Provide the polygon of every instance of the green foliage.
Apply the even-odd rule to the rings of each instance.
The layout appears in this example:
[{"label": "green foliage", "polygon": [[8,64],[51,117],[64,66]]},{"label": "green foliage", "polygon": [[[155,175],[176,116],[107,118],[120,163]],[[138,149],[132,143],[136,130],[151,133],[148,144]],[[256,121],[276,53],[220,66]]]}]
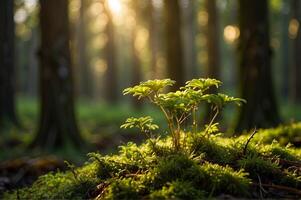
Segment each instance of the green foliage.
[{"label": "green foliage", "polygon": [[119,127],[124,129],[131,128],[135,127],[140,129],[142,133],[144,133],[148,136],[150,136],[151,131],[155,130],[159,128],[159,126],[153,123],[153,119],[149,116],[145,116],[147,117],[133,118],[135,117],[128,118],[124,124]]},{"label": "green foliage", "polygon": [[132,96],[137,96],[139,100],[140,99],[144,97],[146,97],[150,98],[152,94],[153,95],[156,95],[163,89],[168,86],[172,86],[175,82],[170,79],[164,79],[160,80],[156,79],[154,80],[149,80],[145,82],[141,82],[139,85],[132,87],[126,88],[123,92],[124,96],[126,94],[132,94]]},{"label": "green foliage", "polygon": [[[232,102],[241,105],[245,100],[238,98],[230,97],[224,94],[215,94],[207,93],[210,88],[214,87],[218,88],[221,84],[221,82],[215,79],[206,79],[193,79],[186,82],[185,86],[174,92],[162,93],[163,89],[168,86],[172,86],[175,82],[169,79],[157,80],[151,80],[144,82],[142,82],[138,85],[125,89],[123,93],[138,97],[138,99],[147,98],[152,103],[159,107],[165,116],[173,142],[173,146],[178,151],[181,147],[182,134],[184,129],[183,124],[189,122],[189,117],[192,116],[192,126],[195,134],[198,130],[198,122],[196,118],[196,111],[199,109],[202,102],[206,102],[212,105],[213,110],[215,114],[205,130],[205,134],[212,131],[211,127],[220,110],[227,104]],[[125,128],[130,127],[140,127],[135,123],[141,124],[142,119],[133,119],[121,127]],[[182,142],[185,147],[185,137]]]},{"label": "green foliage", "polygon": [[[74,168],[64,173],[48,174],[39,178],[32,186],[12,193],[6,193],[3,199],[17,199],[17,195],[22,199],[85,199],[98,197],[98,199],[194,199],[215,198],[222,194],[245,198],[249,197],[260,198],[257,188],[250,185],[260,181],[265,184],[276,184],[301,189],[300,181],[301,177],[300,172],[293,167],[295,163],[299,163],[301,159],[301,152],[288,146],[282,149],[279,143],[273,143],[269,145],[265,145],[255,140],[251,140],[244,156],[243,152],[248,136],[241,136],[237,138],[223,138],[218,135],[209,135],[205,138],[203,133],[194,134],[187,134],[187,151],[174,151],[171,137],[159,139],[152,143],[148,140],[140,146],[133,143],[121,146],[118,154],[104,156],[98,153],[89,153],[90,161],[80,168]],[[96,192],[96,196],[88,196],[94,192]]]},{"label": "green foliage", "polygon": [[190,89],[204,92],[211,88],[211,87],[215,87],[218,88],[222,83],[221,81],[214,79],[205,79],[202,78],[198,79],[193,79],[189,81],[187,81],[185,86],[184,89]]},{"label": "green foliage", "polygon": [[[211,87],[218,87],[222,83],[214,79],[194,79],[187,82],[185,86],[174,92],[163,93],[165,87],[170,86],[175,82],[168,79],[143,82],[139,85],[125,90],[124,94],[131,94],[140,98],[145,97],[160,108],[166,118],[171,134],[164,138],[150,138],[144,143],[139,146],[131,142],[120,147],[118,154],[105,156],[98,153],[88,153],[89,161],[84,166],[77,168],[69,164],[69,170],[64,173],[59,172],[55,174],[51,173],[41,177],[30,187],[4,194],[4,199],[151,199],[194,199],[217,198],[221,195],[231,195],[231,197],[248,198],[262,198],[261,187],[254,186],[263,184],[280,185],[297,190],[301,190],[301,178],[300,169],[301,151],[288,146],[284,147],[278,141],[267,144],[261,143],[268,141],[263,138],[275,132],[286,132],[283,127],[280,131],[271,129],[269,134],[256,135],[251,141],[248,136],[242,136],[235,138],[224,138],[219,134],[218,125],[214,120],[221,109],[228,103],[234,103],[240,105],[244,100],[221,94],[213,94],[207,93]],[[139,128],[141,132],[148,135],[158,127],[150,116],[137,118],[129,118],[120,128]],[[195,115],[202,102],[210,103],[215,114],[210,123],[200,130]],[[185,131],[183,123],[190,123],[188,117],[192,118],[193,132]],[[287,190],[280,190],[279,195],[287,194]],[[270,195],[267,191],[266,197],[275,197]],[[266,130],[260,130],[261,134]]]}]

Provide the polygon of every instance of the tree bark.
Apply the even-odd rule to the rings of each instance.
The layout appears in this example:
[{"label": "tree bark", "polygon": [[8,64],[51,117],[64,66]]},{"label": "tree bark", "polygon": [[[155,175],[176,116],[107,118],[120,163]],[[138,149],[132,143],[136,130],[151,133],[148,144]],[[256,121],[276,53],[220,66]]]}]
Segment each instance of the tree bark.
[{"label": "tree bark", "polygon": [[108,2],[110,0],[102,0],[105,15],[107,16],[107,26],[106,24],[105,32],[107,36],[107,42],[105,46],[105,53],[107,64],[107,68],[105,76],[106,88],[106,98],[108,102],[113,104],[117,102],[118,100],[118,81],[117,77],[116,54],[115,34],[114,30],[114,26],[113,17],[110,10],[109,11]]},{"label": "tree bark", "polygon": [[[208,64],[205,71],[206,73],[206,77],[210,78],[221,79],[220,74],[220,58],[219,37],[219,28],[218,13],[215,0],[206,0],[205,3],[206,8],[208,15],[208,20],[206,30],[206,40],[208,56]],[[206,111],[205,118],[204,120],[206,124],[210,122],[213,115],[214,115],[211,111],[211,107],[207,106]],[[210,93],[215,93],[218,91],[214,88],[212,88],[211,90],[210,88]]]},{"label": "tree bark", "polygon": [[292,3],[292,9],[293,19],[297,20],[299,23],[299,25],[296,37],[293,40],[293,60],[291,68],[291,72],[290,77],[291,77],[290,88],[291,89],[290,94],[290,98],[292,102],[297,104],[301,104],[301,55],[300,57],[301,49],[301,32],[300,28],[301,18],[300,6],[301,2],[298,0],[293,0]]},{"label": "tree bark", "polygon": [[241,97],[247,100],[247,104],[244,104],[241,108],[236,128],[237,134],[244,130],[248,130],[256,127],[261,128],[269,127],[277,125],[280,121],[280,119],[277,108],[275,96],[273,89],[273,83],[271,73],[271,54],[269,30],[268,11],[268,4],[267,0],[240,0],[240,16],[239,20],[240,26],[240,42],[239,46],[240,58],[240,89]]},{"label": "tree bark", "polygon": [[220,79],[220,59],[219,38],[219,26],[217,9],[215,0],[206,0],[205,2],[207,11],[208,13],[208,20],[206,34],[207,47],[208,57],[208,65],[206,69],[206,73],[207,77],[211,78]]},{"label": "tree bark", "polygon": [[281,14],[282,12],[281,19],[281,43],[280,41],[281,47],[281,58],[282,56],[281,63],[281,93],[282,99],[286,100],[288,99],[289,91],[289,73],[288,66],[290,66],[289,55],[290,55],[289,50],[289,39],[288,35],[289,35],[288,29],[289,23],[289,4],[287,1],[283,1],[282,3],[282,7]]},{"label": "tree bark", "polygon": [[78,25],[78,41],[77,50],[78,54],[77,55],[78,61],[77,61],[80,74],[79,78],[80,82],[80,94],[84,96],[84,97],[91,98],[93,95],[93,84],[92,73],[90,68],[90,64],[88,60],[87,49],[87,36],[88,38],[87,31],[87,10],[89,6],[89,1],[85,0],[81,0],[81,1]]},{"label": "tree bark", "polygon": [[70,54],[69,42],[70,40],[69,35],[68,4],[68,0],[40,0],[40,13],[39,17],[40,21],[41,37],[40,62],[40,98],[41,106],[39,127],[37,135],[31,145],[33,147],[39,147],[45,149],[49,149],[60,148],[68,146],[81,147],[83,143],[75,118],[74,103],[73,78]]},{"label": "tree bark", "polygon": [[181,23],[181,17],[180,11],[179,0],[164,0],[165,17],[166,23],[166,35],[165,33],[166,39],[166,46],[167,50],[166,54],[167,60],[167,69],[168,77],[176,81],[176,83],[172,89],[174,90],[177,89],[185,84],[185,77],[183,65],[183,53],[182,46]]},{"label": "tree bark", "polygon": [[187,1],[185,8],[183,5],[183,17],[185,22],[183,25],[184,56],[184,64],[185,68],[186,80],[189,80],[193,78],[199,78],[200,75],[199,72],[198,66],[196,60],[196,51],[197,53],[196,46],[196,20],[195,22],[196,16],[196,8],[195,10],[196,5],[196,1]]},{"label": "tree bark", "polygon": [[0,129],[9,124],[15,125],[19,125],[16,113],[15,106],[15,87],[14,54],[14,35],[15,37],[14,30],[14,0],[1,0],[0,3]]}]

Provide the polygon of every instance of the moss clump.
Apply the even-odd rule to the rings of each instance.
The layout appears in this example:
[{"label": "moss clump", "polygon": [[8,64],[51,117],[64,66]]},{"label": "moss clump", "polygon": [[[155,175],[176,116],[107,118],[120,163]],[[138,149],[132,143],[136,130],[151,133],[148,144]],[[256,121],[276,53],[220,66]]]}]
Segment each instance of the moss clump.
[{"label": "moss clump", "polygon": [[217,197],[223,194],[245,198],[260,198],[260,183],[264,184],[264,188],[266,192],[264,197],[271,198],[277,198],[277,192],[281,195],[289,195],[295,198],[301,198],[299,194],[287,190],[269,191],[269,185],[276,185],[301,191],[301,151],[288,146],[283,147],[277,142],[267,145],[254,140],[249,143],[245,151],[247,136],[243,136],[236,138],[225,138],[218,136],[205,136],[200,133],[196,135],[186,134],[187,146],[180,151],[175,151],[169,137],[163,139],[149,140],[139,146],[133,143],[122,146],[118,154],[103,156],[97,153],[89,153],[89,161],[83,167],[72,169],[64,173],[52,173],[42,176],[30,187],[4,194],[4,199],[57,199],[85,199],[89,198],[106,199],[199,199],[211,197]]},{"label": "moss clump", "polygon": [[107,191],[105,197],[105,198],[109,199],[113,199],[117,200],[122,199],[130,199],[134,200],[137,199],[137,200],[142,198],[139,195],[139,190],[141,186],[137,182],[130,178],[126,178],[126,179],[117,180],[113,182],[110,185],[107,189]]},{"label": "moss clump", "polygon": [[260,141],[264,143],[269,144],[276,140],[283,146],[290,144],[294,145],[296,147],[301,147],[301,122],[287,125],[281,125],[275,128],[267,129],[260,129],[254,138],[254,140]]},{"label": "moss clump", "polygon": [[173,181],[167,185],[162,187],[162,189],[153,191],[149,196],[150,199],[153,200],[175,199],[190,199],[194,200],[199,199],[203,199],[206,197],[205,192],[195,188],[190,182],[186,181]]}]

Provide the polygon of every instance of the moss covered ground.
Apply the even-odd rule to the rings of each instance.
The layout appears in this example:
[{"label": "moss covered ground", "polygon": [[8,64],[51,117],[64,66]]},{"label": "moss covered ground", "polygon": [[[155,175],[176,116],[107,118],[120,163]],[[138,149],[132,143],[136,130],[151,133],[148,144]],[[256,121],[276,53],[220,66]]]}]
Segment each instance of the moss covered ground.
[{"label": "moss covered ground", "polygon": [[300,136],[301,124],[294,124],[273,129],[259,130],[257,134],[251,138],[250,134],[234,138],[225,138],[220,135],[205,135],[201,132],[197,134],[182,133],[182,150],[175,151],[170,137],[150,139],[139,145],[132,143],[120,146],[118,154],[104,155],[97,153],[88,153],[89,160],[81,167],[75,167],[69,164],[69,170],[65,172],[54,172],[41,176],[32,186],[4,193],[3,199],[196,199],[219,198],[278,198],[301,199],[301,149],[287,144],[289,142],[281,140],[289,135],[293,138]]}]

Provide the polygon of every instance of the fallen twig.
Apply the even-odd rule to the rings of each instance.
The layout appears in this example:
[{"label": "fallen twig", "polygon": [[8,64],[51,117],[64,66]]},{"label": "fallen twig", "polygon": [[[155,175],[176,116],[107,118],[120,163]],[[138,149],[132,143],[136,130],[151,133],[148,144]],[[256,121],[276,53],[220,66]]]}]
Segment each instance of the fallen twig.
[{"label": "fallen twig", "polygon": [[247,148],[249,143],[255,135],[257,132],[256,128],[255,128],[252,134],[248,139],[246,143],[243,151],[243,155],[246,155]]}]

